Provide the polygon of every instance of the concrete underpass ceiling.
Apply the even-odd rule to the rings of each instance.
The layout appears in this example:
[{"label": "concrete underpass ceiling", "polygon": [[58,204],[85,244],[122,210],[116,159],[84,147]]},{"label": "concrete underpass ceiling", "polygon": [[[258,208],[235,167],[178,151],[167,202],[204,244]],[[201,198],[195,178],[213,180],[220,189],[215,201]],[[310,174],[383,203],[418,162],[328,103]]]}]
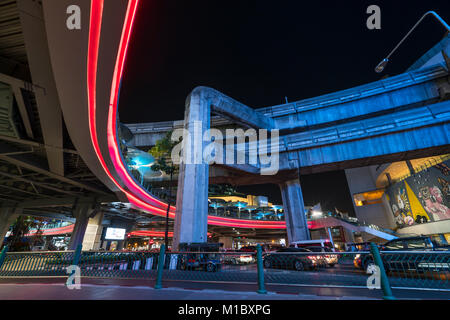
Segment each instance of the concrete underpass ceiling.
[{"label": "concrete underpass ceiling", "polygon": [[25,81],[30,81],[31,79],[28,64],[28,60],[25,47],[25,43],[22,31],[19,12],[17,6],[17,2],[13,0],[7,0],[1,2],[2,8],[0,11],[0,73],[3,73]]},{"label": "concrete underpass ceiling", "polygon": [[[50,64],[40,1],[16,0],[5,0],[1,3],[0,18],[0,81],[5,84],[13,99],[13,109],[6,110],[10,123],[10,132],[2,132],[0,139],[0,202],[21,203],[25,201],[48,200],[64,197],[77,197],[110,195],[111,193],[88,169],[75,150],[65,150],[63,145],[73,146],[64,133],[54,81]],[[30,68],[33,73],[31,77]]]},{"label": "concrete underpass ceiling", "polygon": [[74,198],[94,196],[101,196],[110,195],[111,193],[87,168],[80,157],[75,153],[69,153],[65,160],[65,166],[66,176],[60,176],[49,171],[46,160],[46,153],[44,149],[38,145],[25,143],[21,142],[5,141],[0,138],[0,202],[21,203],[25,201],[46,200],[50,202],[55,199],[63,197],[70,197]]}]

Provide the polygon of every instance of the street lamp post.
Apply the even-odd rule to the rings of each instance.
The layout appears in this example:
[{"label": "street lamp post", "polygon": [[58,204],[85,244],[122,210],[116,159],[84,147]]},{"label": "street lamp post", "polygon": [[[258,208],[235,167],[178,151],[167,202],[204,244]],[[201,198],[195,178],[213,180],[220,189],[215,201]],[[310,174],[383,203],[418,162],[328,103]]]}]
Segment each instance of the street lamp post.
[{"label": "street lamp post", "polygon": [[389,61],[389,59],[392,55],[401,45],[409,36],[416,28],[428,15],[432,15],[434,17],[445,27],[448,32],[450,32],[450,26],[434,11],[430,11],[426,13],[421,17],[421,18],[406,35],[390,53],[387,57],[380,62],[375,69],[376,72],[379,73],[383,72],[385,68]]},{"label": "street lamp post", "polygon": [[169,193],[167,211],[166,209],[165,226],[165,248],[168,248],[168,244],[169,222],[169,214],[171,205],[172,191],[173,169],[172,171],[171,169],[170,176]]}]

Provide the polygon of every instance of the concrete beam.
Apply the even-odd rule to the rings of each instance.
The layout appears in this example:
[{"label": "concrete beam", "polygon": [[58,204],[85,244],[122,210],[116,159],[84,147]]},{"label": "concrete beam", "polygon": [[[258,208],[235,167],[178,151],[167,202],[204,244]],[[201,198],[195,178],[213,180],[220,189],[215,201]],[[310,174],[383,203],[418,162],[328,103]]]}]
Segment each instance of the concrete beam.
[{"label": "concrete beam", "polygon": [[[106,195],[109,194],[105,192],[96,188],[69,178],[59,175],[48,170],[41,164],[37,163],[36,162],[35,158],[27,158],[26,155],[18,156],[8,156],[0,154],[0,159],[13,164],[27,169],[50,177],[86,190],[100,194]],[[14,148],[8,146],[7,148],[14,151]],[[20,152],[21,150],[16,149]]]},{"label": "concrete beam", "polygon": [[17,138],[1,135],[0,136],[0,140],[5,141],[16,143],[20,144],[39,148],[43,148],[56,149],[60,151],[62,151],[66,153],[77,154],[78,156],[78,152],[75,150],[65,148],[61,148],[53,146],[49,146],[41,143],[25,139]]},{"label": "concrete beam", "polygon": [[[417,128],[409,131],[397,132],[387,135],[373,136],[369,138],[312,148],[298,151],[300,159],[300,163],[302,167],[311,167],[335,163],[343,163],[354,160],[364,161],[368,164],[371,158],[380,157],[387,158],[388,155],[396,155],[409,152],[416,153],[427,149],[436,148],[443,154],[450,152],[450,123],[445,123],[437,126]],[[398,157],[393,157],[393,161],[399,161]]]},{"label": "concrete beam", "polygon": [[254,110],[214,89],[206,87],[196,87],[187,99],[187,104],[192,98],[192,96],[201,96],[208,101],[212,111],[220,115],[229,119],[233,122],[252,128],[260,128],[269,130],[274,128],[274,122],[271,118],[259,113]]},{"label": "concrete beam", "polygon": [[28,183],[32,185],[38,186],[42,188],[63,194],[73,195],[74,196],[78,194],[76,193],[75,193],[63,190],[62,189],[50,186],[44,183],[37,182],[26,178],[22,178],[21,176],[11,174],[2,172],[0,172],[0,176],[8,177],[9,178],[13,180],[20,181]]},{"label": "concrete beam", "polygon": [[89,197],[66,197],[49,199],[33,200],[26,201],[22,202],[17,205],[20,208],[39,208],[52,207],[69,206],[73,206],[75,202],[76,204],[77,198],[80,203],[95,203],[93,202],[102,203],[108,203],[117,201],[117,197],[114,195],[107,196],[101,196],[97,198]]},{"label": "concrete beam", "polygon": [[27,109],[25,105],[25,104],[22,93],[20,88],[16,86],[12,87],[14,95],[16,100],[20,115],[22,119],[26,133],[29,138],[34,138],[34,135],[32,129],[30,120]]},{"label": "concrete beam", "polygon": [[63,133],[62,116],[56,84],[54,79],[51,64],[41,3],[31,0],[17,0],[17,5],[20,17],[22,30],[24,37],[26,50],[32,78],[34,84],[45,89],[36,91],[35,95],[39,113],[40,122],[45,144],[60,148],[60,150],[53,148],[46,150],[49,168],[51,172],[60,175],[64,175],[64,163],[63,154],[61,150],[63,146]]},{"label": "concrete beam", "polygon": [[431,100],[439,98],[439,87],[448,82],[448,71],[439,64],[425,69],[417,70],[349,89],[292,103],[259,109],[257,111],[273,119],[277,129],[292,129],[296,127],[311,128],[318,125],[328,123],[334,123],[359,116],[366,116],[378,112],[395,109],[399,107],[416,103],[426,103]]}]

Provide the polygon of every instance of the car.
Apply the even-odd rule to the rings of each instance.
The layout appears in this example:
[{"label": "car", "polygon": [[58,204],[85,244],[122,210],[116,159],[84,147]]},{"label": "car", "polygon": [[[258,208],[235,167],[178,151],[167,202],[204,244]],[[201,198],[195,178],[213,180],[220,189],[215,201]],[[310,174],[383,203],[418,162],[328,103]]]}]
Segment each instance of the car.
[{"label": "car", "polygon": [[[398,238],[387,242],[383,245],[379,246],[382,256],[384,262],[384,266],[387,272],[396,271],[419,271],[417,272],[433,271],[439,269],[450,271],[450,263],[449,256],[445,256],[439,265],[425,260],[428,259],[432,259],[432,257],[427,255],[419,256],[412,253],[415,251],[426,252],[449,251],[450,246],[445,246],[439,245],[428,236],[417,236],[413,237]],[[372,255],[367,253],[356,254],[354,261],[354,266],[360,269],[368,270],[370,266],[374,264]],[[395,253],[399,251],[403,253]],[[407,253],[411,251],[411,255]]]},{"label": "car", "polygon": [[271,252],[275,252],[280,249],[284,248],[284,246],[280,244],[266,244],[262,246],[263,252],[267,253]]},{"label": "car", "polygon": [[[338,262],[338,255],[334,254],[323,254],[325,255],[321,255],[326,263],[327,266],[330,267],[334,267]],[[333,251],[332,249],[328,247],[323,247],[314,246],[310,247],[307,247],[305,248],[313,252],[328,253],[332,253]]]},{"label": "car", "polygon": [[347,247],[346,251],[351,252],[366,251],[370,251],[370,242],[360,242],[356,243],[350,243],[346,244],[346,248]]},{"label": "car", "polygon": [[[370,242],[360,242],[358,243],[353,243],[347,244],[347,251],[351,252],[370,252]],[[366,255],[362,255],[359,253],[357,253],[354,257],[353,261],[353,265],[358,269],[362,269],[366,270],[368,266],[367,265],[363,266],[363,261],[365,261],[365,259]]]},{"label": "car", "polygon": [[235,253],[237,254],[225,254],[223,257],[223,262],[229,264],[245,264],[252,263],[254,260],[252,255],[251,254],[247,254],[243,255],[244,254]]},{"label": "car", "polygon": [[245,254],[237,252],[233,252],[235,253],[227,253],[223,254],[223,262],[227,264],[249,264],[254,262],[255,261],[253,256],[251,253]]},{"label": "car", "polygon": [[256,253],[257,249],[257,247],[255,246],[244,246],[240,248],[239,251],[242,252]]},{"label": "car", "polygon": [[222,261],[219,254],[213,253],[189,253],[181,255],[180,263],[180,270],[201,270],[209,272],[218,272],[221,268]]},{"label": "car", "polygon": [[[263,266],[268,269],[273,268],[290,269],[294,269],[298,271],[311,270],[316,269],[324,264],[323,258],[317,255],[306,255],[313,252],[309,250],[304,248],[283,248],[274,253],[268,253],[264,255],[263,260]],[[298,252],[298,255],[293,254]]]},{"label": "car", "polygon": [[422,251],[448,251],[449,246],[442,246],[438,244],[429,237],[427,236],[419,236],[415,237],[399,238],[390,241],[381,246],[381,250],[386,251],[397,251],[395,250],[404,251],[409,251],[413,250]]},{"label": "car", "polygon": [[216,272],[221,270],[222,262],[223,262],[221,253],[219,253],[220,247],[224,245],[220,243],[180,243],[180,252],[179,268],[182,270],[201,270],[209,272]]}]

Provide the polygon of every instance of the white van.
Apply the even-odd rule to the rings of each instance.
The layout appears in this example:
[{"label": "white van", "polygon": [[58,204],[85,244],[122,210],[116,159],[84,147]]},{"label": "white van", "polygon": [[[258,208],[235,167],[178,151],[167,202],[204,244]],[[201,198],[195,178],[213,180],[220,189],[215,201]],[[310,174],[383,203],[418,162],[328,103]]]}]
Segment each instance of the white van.
[{"label": "white van", "polygon": [[312,240],[298,241],[290,243],[289,247],[294,248],[314,247],[316,246],[321,247],[327,247],[333,251],[335,251],[335,249],[332,242],[328,239],[320,239],[318,240]]}]

